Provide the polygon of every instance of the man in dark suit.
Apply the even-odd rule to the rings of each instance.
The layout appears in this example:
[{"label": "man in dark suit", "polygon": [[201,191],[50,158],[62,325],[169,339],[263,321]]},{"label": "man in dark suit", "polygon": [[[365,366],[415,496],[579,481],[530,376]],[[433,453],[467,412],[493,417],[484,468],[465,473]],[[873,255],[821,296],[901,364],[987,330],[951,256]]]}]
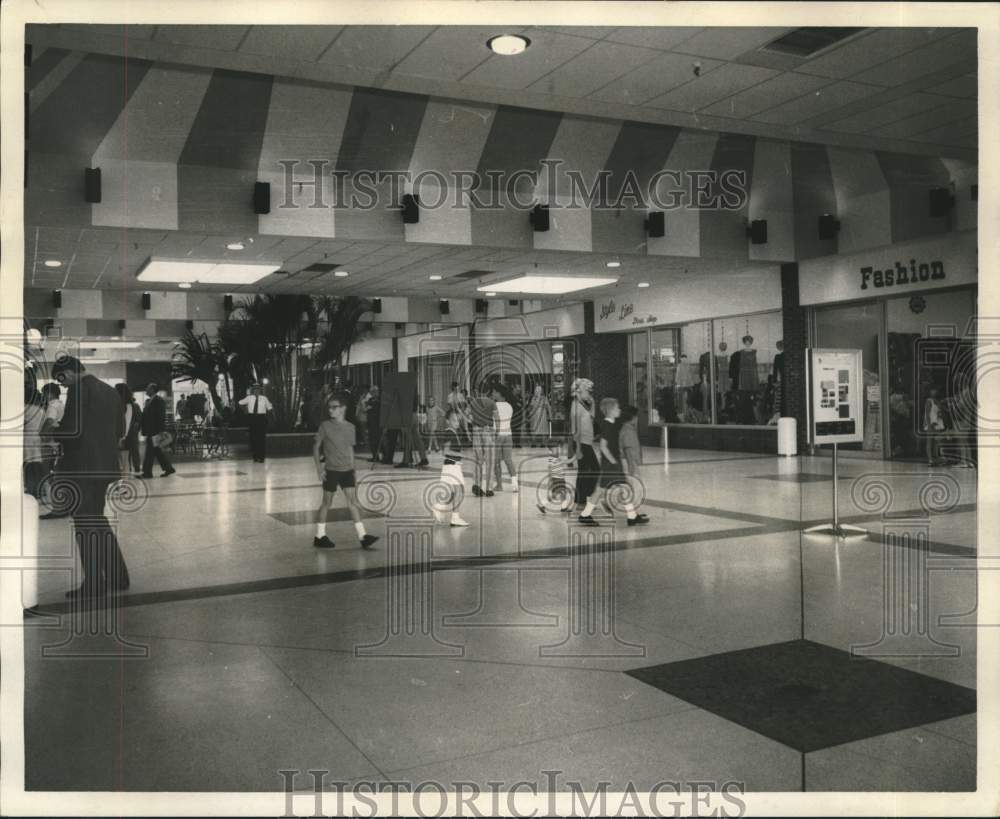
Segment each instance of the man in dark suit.
[{"label": "man in dark suit", "polygon": [[146,436],[146,442],[144,455],[142,477],[147,478],[153,478],[152,469],[154,456],[163,470],[161,477],[172,475],[175,470],[161,448],[153,443],[153,436],[163,433],[166,429],[166,406],[164,400],[157,395],[159,388],[156,383],[149,383],[146,388],[147,401],[142,413],[141,424],[142,433]]},{"label": "man in dark suit", "polygon": [[124,416],[119,396],[115,389],[88,373],[78,359],[64,355],[52,366],[52,378],[68,388],[65,412],[59,427],[53,434],[62,444],[62,456],[57,469],[56,480],[65,481],[71,488],[72,500],[69,512],[73,519],[75,539],[83,569],[83,581],[81,586],[67,593],[67,597],[91,597],[129,588],[129,576],[117,539],[104,513],[107,488],[119,475],[118,446],[124,432]]}]

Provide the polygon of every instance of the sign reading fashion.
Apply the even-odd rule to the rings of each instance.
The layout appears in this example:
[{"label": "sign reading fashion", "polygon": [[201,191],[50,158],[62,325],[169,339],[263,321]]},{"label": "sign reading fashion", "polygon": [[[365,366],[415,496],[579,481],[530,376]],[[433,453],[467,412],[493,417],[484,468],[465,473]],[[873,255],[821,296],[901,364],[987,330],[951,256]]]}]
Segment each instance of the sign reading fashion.
[{"label": "sign reading fashion", "polygon": [[942,261],[932,261],[928,264],[922,262],[918,264],[915,259],[910,259],[909,267],[897,260],[894,266],[888,266],[884,269],[875,269],[871,266],[860,267],[861,283],[861,290],[869,289],[870,285],[878,288],[925,283],[934,280],[942,280],[946,278],[945,268]]}]

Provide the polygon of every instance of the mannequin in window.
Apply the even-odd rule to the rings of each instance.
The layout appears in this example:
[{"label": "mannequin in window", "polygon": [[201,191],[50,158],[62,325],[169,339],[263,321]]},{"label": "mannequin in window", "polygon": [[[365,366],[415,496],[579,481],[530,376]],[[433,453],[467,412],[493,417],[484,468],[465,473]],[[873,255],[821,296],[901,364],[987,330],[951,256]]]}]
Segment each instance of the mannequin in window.
[{"label": "mannequin in window", "polygon": [[759,385],[757,369],[756,351],[753,347],[753,337],[747,333],[742,339],[743,348],[730,356],[729,373],[732,389],[737,392],[736,402],[738,409],[739,423],[750,425],[755,424],[754,403],[754,395]]}]

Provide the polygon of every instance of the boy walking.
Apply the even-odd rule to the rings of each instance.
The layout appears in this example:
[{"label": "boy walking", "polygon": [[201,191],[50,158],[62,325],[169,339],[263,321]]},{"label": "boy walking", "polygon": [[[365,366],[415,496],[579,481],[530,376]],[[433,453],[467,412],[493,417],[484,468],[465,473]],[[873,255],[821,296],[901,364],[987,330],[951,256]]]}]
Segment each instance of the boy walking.
[{"label": "boy walking", "polygon": [[[318,548],[333,548],[336,544],[326,536],[326,520],[328,511],[338,487],[342,488],[362,549],[371,549],[379,537],[366,533],[356,498],[354,465],[355,427],[345,419],[348,401],[346,396],[336,394],[327,401],[328,419],[322,422],[316,434],[313,450],[314,462],[323,487],[323,497],[316,516],[316,530],[313,545]],[[326,464],[321,463],[321,453]]]}]

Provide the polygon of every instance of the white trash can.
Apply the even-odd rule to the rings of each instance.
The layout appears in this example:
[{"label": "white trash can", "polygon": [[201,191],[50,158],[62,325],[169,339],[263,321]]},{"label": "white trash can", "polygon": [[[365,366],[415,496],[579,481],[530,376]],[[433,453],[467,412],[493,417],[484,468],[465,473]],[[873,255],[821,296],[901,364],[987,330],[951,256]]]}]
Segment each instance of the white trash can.
[{"label": "white trash can", "polygon": [[[38,534],[39,528],[39,508],[37,500],[29,494],[22,494],[21,546],[21,553],[23,558],[37,560],[39,552]],[[38,587],[39,571],[27,569],[21,572],[22,608],[27,609],[36,606],[38,602]]]},{"label": "white trash can", "polygon": [[778,454],[784,456],[793,456],[797,455],[797,423],[795,417],[780,417],[778,423],[778,429],[777,433],[778,443]]}]

